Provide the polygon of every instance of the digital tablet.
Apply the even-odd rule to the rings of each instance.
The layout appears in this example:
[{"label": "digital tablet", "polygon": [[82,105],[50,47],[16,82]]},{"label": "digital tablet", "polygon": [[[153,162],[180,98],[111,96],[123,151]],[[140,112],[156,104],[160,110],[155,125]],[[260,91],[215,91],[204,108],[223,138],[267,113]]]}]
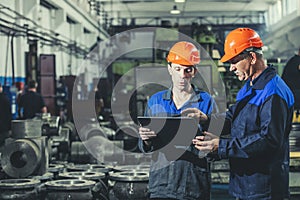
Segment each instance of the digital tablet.
[{"label": "digital tablet", "polygon": [[194,118],[186,117],[146,117],[138,117],[138,121],[140,124],[140,126],[148,128],[154,131],[158,135],[153,140],[153,145],[159,148],[169,145],[173,147],[180,148],[185,148],[191,145],[192,141],[196,136],[201,134],[199,129],[198,124]]}]

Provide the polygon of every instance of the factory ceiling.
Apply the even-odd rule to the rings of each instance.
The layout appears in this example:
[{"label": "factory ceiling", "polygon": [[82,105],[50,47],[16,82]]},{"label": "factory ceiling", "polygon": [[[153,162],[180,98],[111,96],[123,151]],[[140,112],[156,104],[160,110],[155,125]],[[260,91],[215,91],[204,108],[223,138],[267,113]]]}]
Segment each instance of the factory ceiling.
[{"label": "factory ceiling", "polygon": [[[222,49],[222,43],[225,39],[225,35],[234,28],[244,26],[252,28],[258,31],[265,41],[265,45],[269,47],[269,51],[266,57],[279,57],[286,59],[296,51],[300,45],[299,34],[300,36],[300,11],[295,8],[295,11],[277,23],[270,26],[267,25],[270,19],[266,12],[272,7],[277,7],[278,0],[59,0],[39,0],[40,5],[50,10],[58,10],[63,9],[62,5],[69,5],[75,10],[80,7],[82,11],[88,12],[89,17],[95,18],[95,25],[105,31],[105,36],[112,35],[125,30],[139,27],[148,26],[177,27],[179,31],[185,34],[189,33],[191,29],[203,30],[206,29],[218,36],[219,41],[221,41],[219,49]],[[18,32],[19,35],[26,34],[28,27],[17,24],[10,23],[9,25],[1,19],[1,24],[0,31],[7,34],[10,31]],[[4,6],[0,13],[5,14],[10,13],[11,17],[20,15],[16,12]],[[67,23],[76,23],[77,18],[70,14],[75,12],[69,12],[67,16]],[[298,4],[294,5],[296,1],[283,1],[290,4],[287,6],[296,8]],[[49,35],[51,42],[56,38],[55,34],[49,33]],[[181,11],[177,14],[172,14],[170,10]],[[44,39],[47,35],[43,34],[37,36]],[[33,23],[34,25],[42,28],[43,25]],[[84,29],[86,33],[92,30]]]},{"label": "factory ceiling", "polygon": [[[273,5],[277,5],[279,0],[89,0],[91,8],[96,10],[103,24],[108,24],[108,26],[118,26],[131,28],[139,26],[158,26],[175,27],[194,24],[201,25],[209,25],[213,32],[219,32],[220,37],[223,33],[236,27],[247,26],[259,31],[265,41],[265,45],[270,47],[266,55],[268,57],[281,57],[286,59],[298,49],[300,44],[298,39],[300,32],[300,12],[296,11],[277,24],[268,27],[269,16],[267,14]],[[286,5],[281,6],[297,7],[296,1],[285,1]],[[181,13],[172,15],[170,11],[175,9]],[[283,0],[279,2],[283,5]],[[221,36],[220,39],[224,40]]]},{"label": "factory ceiling", "polygon": [[[250,23],[264,23],[264,13],[268,8],[272,4],[277,0],[184,0],[108,0],[90,0],[90,3],[101,16],[108,17],[112,22],[112,24],[119,25],[130,25],[134,24],[151,25],[160,25],[161,21],[169,21],[172,25],[177,24],[181,25],[190,24],[194,22],[204,24],[230,24],[241,23],[245,24]],[[178,14],[171,14],[170,10],[177,10]],[[176,2],[178,1],[184,1],[182,2]]]}]

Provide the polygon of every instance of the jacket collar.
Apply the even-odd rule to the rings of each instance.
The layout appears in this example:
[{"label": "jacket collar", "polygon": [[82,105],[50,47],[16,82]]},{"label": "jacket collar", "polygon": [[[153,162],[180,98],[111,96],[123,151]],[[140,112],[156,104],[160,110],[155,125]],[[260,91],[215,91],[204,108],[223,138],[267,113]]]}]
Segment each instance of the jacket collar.
[{"label": "jacket collar", "polygon": [[[203,101],[203,100],[200,94],[201,90],[197,88],[193,85],[192,86],[192,87],[194,91],[193,95],[189,101],[192,102],[198,102]],[[163,95],[163,99],[166,100],[167,100],[171,101],[172,99],[172,90],[173,86],[171,86]]]},{"label": "jacket collar", "polygon": [[247,96],[251,94],[256,90],[263,90],[266,85],[270,80],[276,76],[276,72],[274,68],[272,66],[268,66],[259,76],[252,81],[253,86],[250,86],[250,80],[248,80],[238,93],[236,99],[238,101],[239,101]]},{"label": "jacket collar", "polygon": [[[253,89],[258,90],[262,90],[269,81],[276,76],[276,72],[275,68],[271,65],[269,65],[259,76],[252,81],[253,86],[252,87]],[[251,84],[250,83],[250,81],[247,81],[247,85]]]}]

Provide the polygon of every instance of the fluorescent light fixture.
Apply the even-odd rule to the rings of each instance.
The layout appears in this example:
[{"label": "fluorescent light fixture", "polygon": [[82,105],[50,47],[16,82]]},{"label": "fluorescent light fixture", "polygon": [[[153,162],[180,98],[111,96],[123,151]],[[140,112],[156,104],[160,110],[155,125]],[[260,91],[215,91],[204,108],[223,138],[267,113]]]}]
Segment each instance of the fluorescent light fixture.
[{"label": "fluorescent light fixture", "polygon": [[180,10],[178,10],[176,5],[174,5],[172,10],[169,12],[172,14],[180,14]]},{"label": "fluorescent light fixture", "polygon": [[175,3],[184,3],[186,1],[184,0],[174,0]]}]

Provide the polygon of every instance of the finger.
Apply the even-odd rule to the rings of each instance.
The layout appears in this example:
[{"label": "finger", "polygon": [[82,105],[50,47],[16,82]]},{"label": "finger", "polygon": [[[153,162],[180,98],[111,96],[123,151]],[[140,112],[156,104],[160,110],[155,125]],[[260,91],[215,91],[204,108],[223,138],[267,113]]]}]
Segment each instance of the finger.
[{"label": "finger", "polygon": [[155,132],[151,131],[152,132],[144,132],[141,134],[140,135],[142,139],[150,139],[154,137],[156,137],[156,136]]},{"label": "finger", "polygon": [[210,152],[210,148],[208,147],[203,146],[195,145],[195,149],[196,148],[201,151],[206,152]]},{"label": "finger", "polygon": [[198,139],[193,139],[192,141],[194,145],[203,146],[203,142]]},{"label": "finger", "polygon": [[184,109],[181,113],[182,114],[194,113],[199,109],[193,108],[186,108],[188,109]]},{"label": "finger", "polygon": [[143,135],[148,136],[152,136],[152,137],[156,136],[156,133],[153,131],[150,131],[141,133]]},{"label": "finger", "polygon": [[196,138],[202,141],[211,141],[213,138],[207,135],[203,136],[197,136]]},{"label": "finger", "polygon": [[210,152],[212,152],[213,148],[212,144],[209,142],[197,142],[199,143],[195,144],[195,147],[200,150],[205,151],[209,153]]},{"label": "finger", "polygon": [[202,146],[206,146],[206,147],[210,146],[210,141],[199,141],[198,140],[197,145]]},{"label": "finger", "polygon": [[211,137],[209,138],[214,139],[215,139],[220,137],[212,133],[208,132],[204,132],[205,137]]},{"label": "finger", "polygon": [[199,140],[203,141],[205,138],[205,136],[196,136],[196,139]]},{"label": "finger", "polygon": [[200,110],[198,110],[199,113],[203,115],[206,114]]},{"label": "finger", "polygon": [[147,132],[151,131],[149,128],[141,127],[139,129],[140,132]]},{"label": "finger", "polygon": [[212,138],[214,137],[214,134],[213,134],[209,132],[205,131],[202,133],[206,136],[208,136]]},{"label": "finger", "polygon": [[196,117],[197,117],[195,113],[189,113],[185,116],[193,118]]},{"label": "finger", "polygon": [[141,134],[141,139],[144,140],[148,140],[150,138],[148,136],[142,135]]},{"label": "finger", "polygon": [[148,133],[146,132],[142,132],[144,133],[140,133],[140,136],[147,137],[148,137]]}]

